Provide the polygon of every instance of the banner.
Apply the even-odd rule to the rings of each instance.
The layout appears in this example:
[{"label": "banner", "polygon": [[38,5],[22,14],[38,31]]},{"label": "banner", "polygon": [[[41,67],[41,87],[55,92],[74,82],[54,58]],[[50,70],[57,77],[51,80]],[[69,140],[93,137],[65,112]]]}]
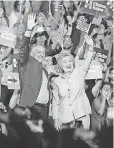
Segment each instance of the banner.
[{"label": "banner", "polygon": [[94,24],[98,26],[100,26],[100,25],[102,21],[102,17],[98,14],[96,12],[96,14],[93,19],[92,24]]},{"label": "banner", "polygon": [[83,12],[91,15],[95,15],[97,11],[97,13],[101,16],[104,17],[112,17],[113,16],[113,12],[111,8],[110,9],[110,5],[107,5],[107,1],[82,1],[82,6],[81,4],[80,12]]},{"label": "banner", "polygon": [[8,89],[14,89],[14,90],[16,89],[20,89],[19,74],[18,73],[8,72],[4,73],[4,75],[5,79],[7,76],[7,85]]},{"label": "banner", "polygon": [[[90,67],[86,75],[85,79],[88,79],[86,80],[91,79],[102,79],[103,78],[102,71],[102,67],[100,63],[96,60],[93,60],[91,63]],[[75,63],[80,66],[84,66],[85,62],[85,60],[79,60]]]},{"label": "banner", "polygon": [[8,47],[15,48],[17,39],[17,36],[15,35],[15,31],[12,29],[8,27],[2,26],[0,26],[0,44]]}]

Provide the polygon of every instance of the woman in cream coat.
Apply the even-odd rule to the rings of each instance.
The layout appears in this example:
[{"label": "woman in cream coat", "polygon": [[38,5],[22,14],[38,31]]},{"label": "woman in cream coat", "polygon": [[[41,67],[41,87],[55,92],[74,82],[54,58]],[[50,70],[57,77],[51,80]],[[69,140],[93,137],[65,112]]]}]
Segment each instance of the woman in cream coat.
[{"label": "woman in cream coat", "polygon": [[75,125],[75,121],[82,121],[82,124],[85,129],[89,129],[90,123],[89,113],[90,115],[91,113],[91,109],[88,98],[87,97],[85,93],[84,84],[84,79],[87,72],[93,56],[94,55],[93,48],[93,42],[91,38],[91,37],[86,35],[85,38],[86,42],[89,46],[89,48],[88,53],[86,58],[84,67],[80,66],[77,65],[76,62],[78,59],[78,54],[74,60],[74,57],[70,54],[61,54],[59,58],[58,59],[58,64],[61,71],[61,74],[53,80],[52,85],[53,89],[52,92],[53,96],[52,103],[52,116],[54,120],[54,124],[57,130],[60,130],[62,127],[62,125],[69,125],[67,126],[71,128]]}]

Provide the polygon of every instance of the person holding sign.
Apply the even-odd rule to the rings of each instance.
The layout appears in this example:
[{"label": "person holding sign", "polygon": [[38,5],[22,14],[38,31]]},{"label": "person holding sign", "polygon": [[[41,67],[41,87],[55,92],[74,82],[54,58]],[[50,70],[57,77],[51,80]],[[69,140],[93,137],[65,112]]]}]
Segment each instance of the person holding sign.
[{"label": "person holding sign", "polygon": [[54,120],[54,124],[56,129],[58,130],[62,129],[62,127],[72,128],[80,122],[82,122],[84,129],[89,129],[90,123],[89,125],[90,121],[89,114],[91,114],[91,109],[88,98],[87,97],[85,93],[84,84],[84,80],[93,56],[94,55],[93,48],[93,42],[91,38],[87,34],[85,37],[86,42],[89,46],[89,48],[88,53],[86,58],[84,67],[79,66],[78,67],[76,63],[78,59],[78,56],[74,61],[74,57],[70,54],[61,54],[59,58],[58,59],[58,63],[60,71],[59,76],[52,80],[52,89],[53,96],[52,103],[52,116]]}]

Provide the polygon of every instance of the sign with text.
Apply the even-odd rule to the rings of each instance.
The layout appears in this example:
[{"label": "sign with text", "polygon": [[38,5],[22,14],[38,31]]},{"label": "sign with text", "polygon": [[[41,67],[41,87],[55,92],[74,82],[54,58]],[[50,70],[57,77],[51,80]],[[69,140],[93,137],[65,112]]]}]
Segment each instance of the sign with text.
[{"label": "sign with text", "polygon": [[107,7],[104,5],[97,2],[92,2],[94,3],[91,2],[92,7],[94,10],[103,12]]},{"label": "sign with text", "polygon": [[11,72],[7,72],[3,74],[5,75],[3,76],[7,77],[7,85],[8,89],[15,89],[13,90],[17,89],[20,89],[20,83],[19,79],[19,75],[20,74]]},{"label": "sign with text", "polygon": [[111,7],[107,5],[107,1],[95,1],[91,0],[93,1],[89,1],[85,2],[87,1],[82,1],[81,8],[80,7],[80,12],[83,12],[88,14],[95,15],[96,13],[96,12],[103,17],[109,17],[110,15],[111,19],[113,15],[113,11],[109,8]]},{"label": "sign with text", "polygon": [[8,47],[15,48],[17,39],[17,36],[15,35],[15,31],[12,29],[8,27],[2,26],[0,26],[0,44]]},{"label": "sign with text", "polygon": [[[102,79],[103,78],[102,71],[102,67],[100,63],[96,60],[93,60],[91,63],[90,67],[86,75],[85,79]],[[77,63],[78,65],[83,66],[84,66],[85,62],[85,60],[78,60]]]}]

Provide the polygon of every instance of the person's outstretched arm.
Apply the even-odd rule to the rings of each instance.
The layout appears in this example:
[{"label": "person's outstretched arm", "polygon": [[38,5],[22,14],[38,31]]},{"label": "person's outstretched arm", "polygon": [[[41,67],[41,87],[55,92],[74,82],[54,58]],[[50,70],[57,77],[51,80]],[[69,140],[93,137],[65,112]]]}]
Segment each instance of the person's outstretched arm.
[{"label": "person's outstretched arm", "polygon": [[36,19],[36,15],[35,14],[31,14],[28,16],[27,27],[27,31],[25,32],[25,36],[24,36],[22,45],[19,50],[19,58],[18,59],[21,66],[24,66],[22,65],[26,64],[27,61],[29,57],[30,50],[29,46],[32,29],[36,26],[35,19]]},{"label": "person's outstretched arm", "polygon": [[[94,51],[93,48],[94,50],[93,45],[93,41],[91,37],[87,35],[85,35],[85,42],[89,45],[89,49],[88,49],[86,57],[84,62],[83,69],[82,67],[83,71],[82,71],[84,78],[90,66],[92,59],[94,55]],[[75,63],[76,63],[79,55],[77,55],[75,59]],[[82,49],[80,50],[83,50],[83,46]]]}]

